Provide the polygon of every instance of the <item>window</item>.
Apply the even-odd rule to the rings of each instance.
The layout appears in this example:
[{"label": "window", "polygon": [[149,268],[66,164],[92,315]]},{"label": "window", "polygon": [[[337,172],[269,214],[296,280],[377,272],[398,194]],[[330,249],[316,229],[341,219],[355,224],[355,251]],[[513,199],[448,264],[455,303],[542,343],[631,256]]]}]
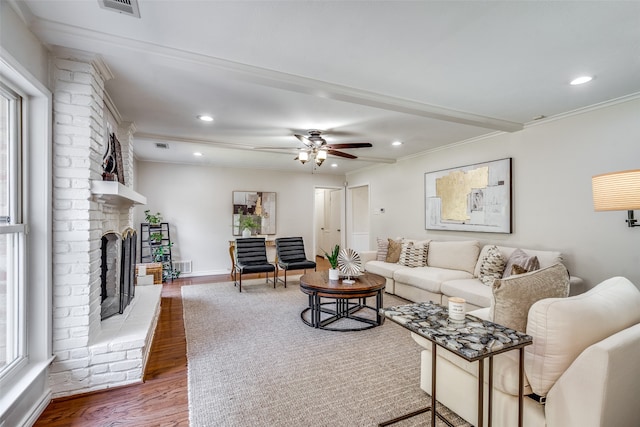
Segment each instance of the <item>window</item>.
[{"label": "window", "polygon": [[22,220],[21,167],[22,99],[18,94],[5,85],[0,85],[0,379],[11,370],[11,368],[21,364],[26,357],[25,314],[24,297],[25,293],[24,268],[25,259],[24,254],[25,227]]}]

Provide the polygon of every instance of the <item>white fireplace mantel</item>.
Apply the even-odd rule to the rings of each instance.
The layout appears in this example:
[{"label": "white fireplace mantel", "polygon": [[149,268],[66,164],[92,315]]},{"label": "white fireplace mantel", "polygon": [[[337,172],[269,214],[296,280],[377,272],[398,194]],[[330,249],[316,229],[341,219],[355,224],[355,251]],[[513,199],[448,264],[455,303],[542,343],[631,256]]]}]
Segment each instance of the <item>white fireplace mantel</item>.
[{"label": "white fireplace mantel", "polygon": [[116,181],[111,181],[91,180],[91,193],[100,201],[119,206],[129,206],[137,204],[141,204],[143,205],[147,203],[146,197],[123,185]]}]

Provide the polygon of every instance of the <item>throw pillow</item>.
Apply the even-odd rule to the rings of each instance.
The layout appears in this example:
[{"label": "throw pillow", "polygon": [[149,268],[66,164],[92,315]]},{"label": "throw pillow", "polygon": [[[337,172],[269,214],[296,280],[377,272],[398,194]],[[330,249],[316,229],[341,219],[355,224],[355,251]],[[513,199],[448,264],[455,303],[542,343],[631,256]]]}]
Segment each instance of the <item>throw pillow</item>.
[{"label": "throw pillow", "polygon": [[526,331],[528,313],[530,308],[536,301],[547,298],[562,298],[568,296],[570,283],[568,271],[562,264],[558,263],[546,268],[507,278],[495,280],[492,287],[492,294],[490,310],[490,317],[491,321],[521,332]]},{"label": "throw pillow", "polygon": [[494,245],[489,248],[483,258],[480,268],[480,274],[479,278],[484,285],[490,286],[493,284],[494,280],[502,278],[505,266],[505,261],[499,249]]},{"label": "throw pillow", "polygon": [[527,255],[524,251],[520,249],[516,249],[511,255],[507,261],[502,278],[508,278],[512,273],[512,267],[515,263],[529,272],[536,270],[540,268],[539,259],[535,256],[531,256]]},{"label": "throw pillow", "polygon": [[522,267],[516,264],[513,264],[512,267],[511,271],[511,275],[516,275],[523,274],[529,272],[529,271]]},{"label": "throw pillow", "polygon": [[398,263],[405,266],[410,267],[421,267],[426,265],[427,261],[428,247],[428,243],[402,242],[401,252]]},{"label": "throw pillow", "polygon": [[377,238],[377,249],[376,260],[379,261],[386,261],[386,259],[388,252],[389,243],[387,239],[385,239]]},{"label": "throw pillow", "polygon": [[397,241],[392,239],[388,239],[388,252],[385,261],[389,263],[398,263],[402,247],[402,240]]}]

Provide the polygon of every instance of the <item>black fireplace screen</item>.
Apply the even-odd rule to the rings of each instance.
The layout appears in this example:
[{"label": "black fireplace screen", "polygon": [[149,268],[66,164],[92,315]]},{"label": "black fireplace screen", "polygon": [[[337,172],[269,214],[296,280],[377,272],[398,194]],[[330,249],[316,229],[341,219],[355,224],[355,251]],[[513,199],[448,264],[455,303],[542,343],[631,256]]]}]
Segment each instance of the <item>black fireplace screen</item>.
[{"label": "black fireplace screen", "polygon": [[135,279],[136,239],[136,231],[132,228],[125,230],[121,239],[117,233],[106,233],[101,239],[101,319],[105,319],[116,314],[122,314],[135,295]]}]

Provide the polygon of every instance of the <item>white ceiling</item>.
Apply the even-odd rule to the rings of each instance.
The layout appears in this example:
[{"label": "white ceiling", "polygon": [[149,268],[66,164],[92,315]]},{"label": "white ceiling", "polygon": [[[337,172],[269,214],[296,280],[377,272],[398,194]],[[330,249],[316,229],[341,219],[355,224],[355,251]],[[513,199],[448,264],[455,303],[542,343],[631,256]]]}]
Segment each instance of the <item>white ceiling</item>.
[{"label": "white ceiling", "polygon": [[[105,86],[124,120],[136,123],[134,151],[142,160],[197,163],[312,172],[313,166],[292,160],[301,144],[292,134],[314,129],[324,130],[329,143],[372,142],[373,148],[343,150],[360,157],[357,161],[331,157],[316,172],[341,174],[380,162],[386,162],[498,131],[515,131],[538,116],[552,116],[640,92],[640,1],[180,1],[139,0],[140,19],[100,8],[97,0],[73,1],[13,1],[34,33],[45,43],[100,54],[115,76]],[[569,86],[570,79],[585,74],[596,76],[592,82],[581,86]],[[200,122],[195,116],[206,113],[216,117],[213,123]],[[155,142],[168,142],[169,150],[156,149]],[[404,142],[399,148],[389,145],[394,139]],[[254,150],[261,147],[285,147],[279,150]],[[205,155],[196,159],[192,152],[200,151]]]}]

